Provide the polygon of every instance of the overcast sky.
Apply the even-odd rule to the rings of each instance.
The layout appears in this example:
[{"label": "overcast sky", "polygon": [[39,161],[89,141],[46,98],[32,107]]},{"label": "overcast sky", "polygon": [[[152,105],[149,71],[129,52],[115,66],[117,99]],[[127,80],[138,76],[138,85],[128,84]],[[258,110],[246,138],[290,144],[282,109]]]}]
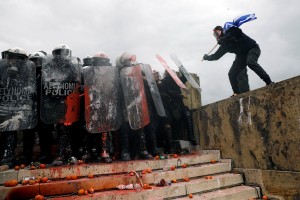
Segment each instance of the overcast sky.
[{"label": "overcast sky", "polygon": [[[229,97],[232,93],[228,78],[228,71],[234,59],[234,54],[227,54],[217,61],[201,61],[204,54],[208,52],[216,43],[211,30],[217,25],[223,26],[225,22],[231,21],[237,16],[245,14],[255,13],[258,19],[241,26],[242,30],[259,44],[262,52],[259,62],[269,75],[273,81],[277,82],[300,75],[299,59],[300,53],[299,47],[300,23],[300,0],[260,0],[252,1],[230,0],[83,0],[42,0],[0,0],[0,47],[1,51],[14,47],[22,47],[29,53],[39,50],[44,50],[49,54],[58,43],[63,43],[69,46],[74,55],[82,59],[87,55],[93,55],[98,51],[102,51],[108,54],[113,64],[115,63],[115,58],[126,51],[137,55],[137,61],[151,65],[153,69],[163,71],[163,67],[156,58],[155,54],[160,54],[174,70],[178,70],[168,54],[176,53],[189,72],[196,73],[200,78],[200,83],[202,90],[202,100],[203,106]],[[248,70],[251,91],[265,85],[252,71]]]}]

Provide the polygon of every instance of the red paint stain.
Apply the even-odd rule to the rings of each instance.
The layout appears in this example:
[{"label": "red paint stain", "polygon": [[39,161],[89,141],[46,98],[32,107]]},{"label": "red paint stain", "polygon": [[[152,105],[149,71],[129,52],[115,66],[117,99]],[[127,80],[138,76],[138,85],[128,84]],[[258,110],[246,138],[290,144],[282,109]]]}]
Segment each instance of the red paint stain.
[{"label": "red paint stain", "polygon": [[80,94],[78,90],[78,87],[80,86],[77,86],[75,91],[69,94],[66,99],[65,102],[67,110],[66,109],[65,119],[64,123],[72,124],[72,123],[77,121],[79,120],[80,104]]}]

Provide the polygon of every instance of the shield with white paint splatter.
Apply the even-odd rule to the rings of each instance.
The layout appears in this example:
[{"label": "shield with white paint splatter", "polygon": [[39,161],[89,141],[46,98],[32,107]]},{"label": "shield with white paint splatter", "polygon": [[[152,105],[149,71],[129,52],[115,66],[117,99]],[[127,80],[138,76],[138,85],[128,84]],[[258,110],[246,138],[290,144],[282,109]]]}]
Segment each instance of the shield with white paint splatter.
[{"label": "shield with white paint splatter", "polygon": [[37,123],[37,113],[36,90],[36,72],[34,63],[28,60],[10,59],[2,59],[0,62],[0,132],[7,131],[14,131],[18,130],[31,129],[35,127]]},{"label": "shield with white paint splatter", "polygon": [[123,94],[124,95],[128,118],[130,126],[133,130],[136,130],[142,128],[150,123],[150,120],[148,108],[145,92],[142,74],[141,65],[135,65],[135,66],[123,68],[120,72],[120,76]]},{"label": "shield with white paint splatter", "polygon": [[153,74],[152,70],[150,65],[141,64],[142,68],[142,70],[144,73],[147,80],[148,85],[150,90],[153,101],[158,115],[162,117],[166,116],[165,110],[163,104],[158,88],[155,80]]},{"label": "shield with white paint splatter", "polygon": [[77,58],[69,58],[56,56],[54,57],[50,56],[43,60],[42,72],[41,103],[41,120],[45,123],[49,124],[60,123],[65,123],[70,124],[79,120],[79,113],[80,105],[79,90],[81,79],[81,66]]},{"label": "shield with white paint splatter", "polygon": [[120,85],[119,72],[117,67],[111,66],[88,66],[83,69],[84,80],[85,90],[85,116],[87,132],[94,133],[113,131],[118,130],[122,122],[121,120],[120,97]]}]

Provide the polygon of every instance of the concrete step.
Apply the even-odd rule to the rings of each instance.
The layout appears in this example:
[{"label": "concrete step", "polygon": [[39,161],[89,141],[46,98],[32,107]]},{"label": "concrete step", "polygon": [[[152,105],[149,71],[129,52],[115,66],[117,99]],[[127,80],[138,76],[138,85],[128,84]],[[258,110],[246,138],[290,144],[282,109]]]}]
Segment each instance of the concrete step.
[{"label": "concrete step", "polygon": [[208,163],[212,160],[220,161],[220,152],[217,150],[212,150],[210,151],[202,151],[198,152],[194,155],[179,155],[178,158],[171,158],[163,160],[137,160],[125,162],[121,161],[114,162],[109,164],[101,163],[97,163],[77,165],[64,166],[54,167],[52,166],[45,169],[34,169],[36,170],[22,169],[17,171],[13,169],[8,170],[0,172],[0,184],[2,184],[7,180],[16,179],[19,181],[26,177],[36,177],[38,176],[47,177],[50,179],[61,179],[66,177],[71,174],[75,174],[79,177],[84,177],[91,173],[95,175],[113,174],[124,173],[131,171],[142,171],[143,169],[150,168],[153,170],[162,169],[167,166],[176,166],[185,163],[189,165],[193,165],[203,163]]},{"label": "concrete step", "polygon": [[[255,198],[259,198],[260,191],[259,193],[260,188],[256,188],[248,186],[242,185],[240,186],[236,186],[231,188],[227,188],[214,191],[200,194],[201,195],[193,194],[193,199],[198,200],[250,200]],[[176,198],[179,200],[190,199],[188,196],[186,197],[180,198]]]},{"label": "concrete step", "polygon": [[[70,166],[50,167],[45,169],[31,170],[25,169],[17,171],[9,170],[6,173],[2,172],[2,181],[7,180],[13,173],[17,180],[21,180],[25,177],[47,176],[50,180],[46,183],[39,183],[32,185],[18,185],[14,187],[8,187],[0,186],[0,199],[29,199],[34,198],[36,194],[41,194],[47,197],[47,199],[59,199],[64,200],[75,199],[85,199],[122,200],[126,199],[149,200],[187,198],[188,194],[193,194],[195,199],[249,199],[258,197],[251,187],[240,186],[243,184],[243,178],[241,174],[233,174],[228,172],[231,170],[231,160],[220,160],[220,151],[202,151],[192,155],[181,155],[176,158],[172,157],[164,160],[140,160],[125,162],[117,162],[109,164],[98,163]],[[150,185],[152,189],[136,188],[128,190],[120,190],[115,187],[119,185],[139,184],[141,185],[146,184]],[[78,190],[81,189],[87,190],[92,187],[95,191],[93,194],[82,195],[78,195]],[[176,182],[165,186],[159,186],[158,183],[162,180],[169,182],[176,179]],[[65,178],[71,174],[76,174],[79,179],[73,180],[68,180]],[[152,172],[144,174],[140,171],[151,168]],[[94,178],[88,178],[88,174],[94,174]],[[185,163],[189,165],[186,167],[181,165]],[[218,161],[215,163],[211,163],[212,160]],[[171,166],[177,167],[171,170]],[[133,170],[134,176],[130,175]],[[184,180],[189,177],[189,181]]]},{"label": "concrete step", "polygon": [[[204,192],[214,190],[225,187],[230,187],[242,184],[243,180],[240,174],[228,174],[215,175],[212,179],[201,178],[193,179],[188,182],[184,182],[174,183],[168,186],[161,187],[153,186],[152,185],[152,189],[141,189],[140,191],[132,190],[110,190],[106,191],[96,192],[92,194],[86,195],[80,196],[82,195],[62,196],[54,197],[51,199],[58,200],[91,199],[112,200],[110,199],[119,200],[131,199],[144,200],[154,200],[169,198],[174,198],[186,196],[190,193],[195,192]],[[255,196],[253,194],[253,199]]]},{"label": "concrete step", "polygon": [[[156,170],[151,173],[144,174],[140,174],[141,179],[138,179],[137,176],[131,176],[127,173],[123,174],[102,175],[98,175],[94,178],[90,179],[87,177],[83,177],[76,180],[72,180],[60,179],[48,181],[47,183],[43,183],[34,185],[19,185],[15,187],[11,188],[7,187],[0,187],[1,192],[0,195],[0,199],[13,195],[15,199],[16,198],[24,197],[24,191],[26,191],[26,197],[31,198],[35,196],[39,191],[39,193],[47,196],[60,195],[75,193],[81,188],[85,188],[87,190],[92,187],[95,191],[110,190],[115,189],[117,185],[127,185],[133,183],[144,183],[152,185],[159,182],[163,179],[170,182],[170,181],[175,179],[179,182],[183,182],[184,178],[194,179],[195,178],[204,177],[208,175],[224,173],[228,172],[230,170],[229,163],[223,163],[219,162],[214,164],[204,164],[189,166],[186,168],[179,167],[174,170]],[[218,182],[218,186],[222,186],[223,182]],[[213,181],[222,181],[224,179],[216,179]],[[189,190],[193,190],[192,186]]]}]

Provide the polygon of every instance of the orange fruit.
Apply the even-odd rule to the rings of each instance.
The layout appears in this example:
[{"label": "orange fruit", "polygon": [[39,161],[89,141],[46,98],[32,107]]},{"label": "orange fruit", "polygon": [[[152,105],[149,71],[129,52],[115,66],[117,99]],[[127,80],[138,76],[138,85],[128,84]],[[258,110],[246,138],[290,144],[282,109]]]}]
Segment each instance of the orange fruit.
[{"label": "orange fruit", "polygon": [[22,185],[24,185],[28,184],[28,180],[22,180],[21,184],[22,182]]},{"label": "orange fruit", "polygon": [[73,174],[72,176],[71,174],[71,179],[74,180],[78,179],[77,178],[77,175]]},{"label": "orange fruit", "polygon": [[188,165],[184,163],[183,165],[182,163],[182,168],[186,168],[187,166]]},{"label": "orange fruit", "polygon": [[13,169],[18,170],[20,169],[20,166],[14,166],[16,167]]},{"label": "orange fruit", "polygon": [[46,165],[44,164],[40,164],[39,167],[41,169],[45,169],[46,167]]},{"label": "orange fruit", "polygon": [[144,170],[140,173],[145,174],[147,174],[147,172],[148,171]]},{"label": "orange fruit", "polygon": [[268,196],[265,195],[261,198],[264,200],[268,200]]},{"label": "orange fruit", "polygon": [[158,155],[154,157],[156,158],[154,159],[159,160],[160,157]]},{"label": "orange fruit", "polygon": [[78,190],[78,195],[84,195],[85,194],[85,190],[81,189]]},{"label": "orange fruit", "polygon": [[189,194],[188,196],[189,198],[193,198],[193,194]]},{"label": "orange fruit", "polygon": [[71,180],[72,179],[71,175],[67,175],[66,178],[67,180]]},{"label": "orange fruit", "polygon": [[131,172],[130,171],[129,176],[134,176],[134,174],[135,173]]},{"label": "orange fruit", "polygon": [[39,195],[39,194],[35,196],[34,200],[44,200],[45,198],[43,195]]},{"label": "orange fruit", "polygon": [[176,179],[172,179],[171,181],[172,183],[176,183],[178,181]]},{"label": "orange fruit", "polygon": [[188,182],[191,180],[188,178],[183,178],[183,181]]},{"label": "orange fruit", "polygon": [[144,170],[148,173],[152,173],[152,169],[150,168],[148,168]]},{"label": "orange fruit", "polygon": [[170,168],[173,172],[176,168],[175,166],[171,166]]},{"label": "orange fruit", "polygon": [[179,156],[177,154],[173,154],[173,157],[176,158]]},{"label": "orange fruit", "polygon": [[42,177],[41,180],[42,183],[44,183],[48,182],[48,177]]},{"label": "orange fruit", "polygon": [[33,164],[31,167],[30,165],[30,170],[35,170],[36,168]]},{"label": "orange fruit", "polygon": [[88,178],[90,179],[94,178],[94,174],[88,174]]},{"label": "orange fruit", "polygon": [[148,184],[144,184],[143,187],[144,189],[148,189],[149,187],[149,185]]},{"label": "orange fruit", "polygon": [[89,188],[88,192],[92,194],[93,192],[94,194],[94,188]]},{"label": "orange fruit", "polygon": [[217,161],[213,159],[211,161],[212,164],[215,164]]},{"label": "orange fruit", "polygon": [[207,176],[204,178],[208,179],[212,179],[212,176]]},{"label": "orange fruit", "polygon": [[29,182],[29,185],[34,185],[36,183],[35,180],[29,180],[28,184]]},{"label": "orange fruit", "polygon": [[13,187],[18,185],[18,181],[14,179],[13,180],[9,180],[4,183],[5,187]]}]

